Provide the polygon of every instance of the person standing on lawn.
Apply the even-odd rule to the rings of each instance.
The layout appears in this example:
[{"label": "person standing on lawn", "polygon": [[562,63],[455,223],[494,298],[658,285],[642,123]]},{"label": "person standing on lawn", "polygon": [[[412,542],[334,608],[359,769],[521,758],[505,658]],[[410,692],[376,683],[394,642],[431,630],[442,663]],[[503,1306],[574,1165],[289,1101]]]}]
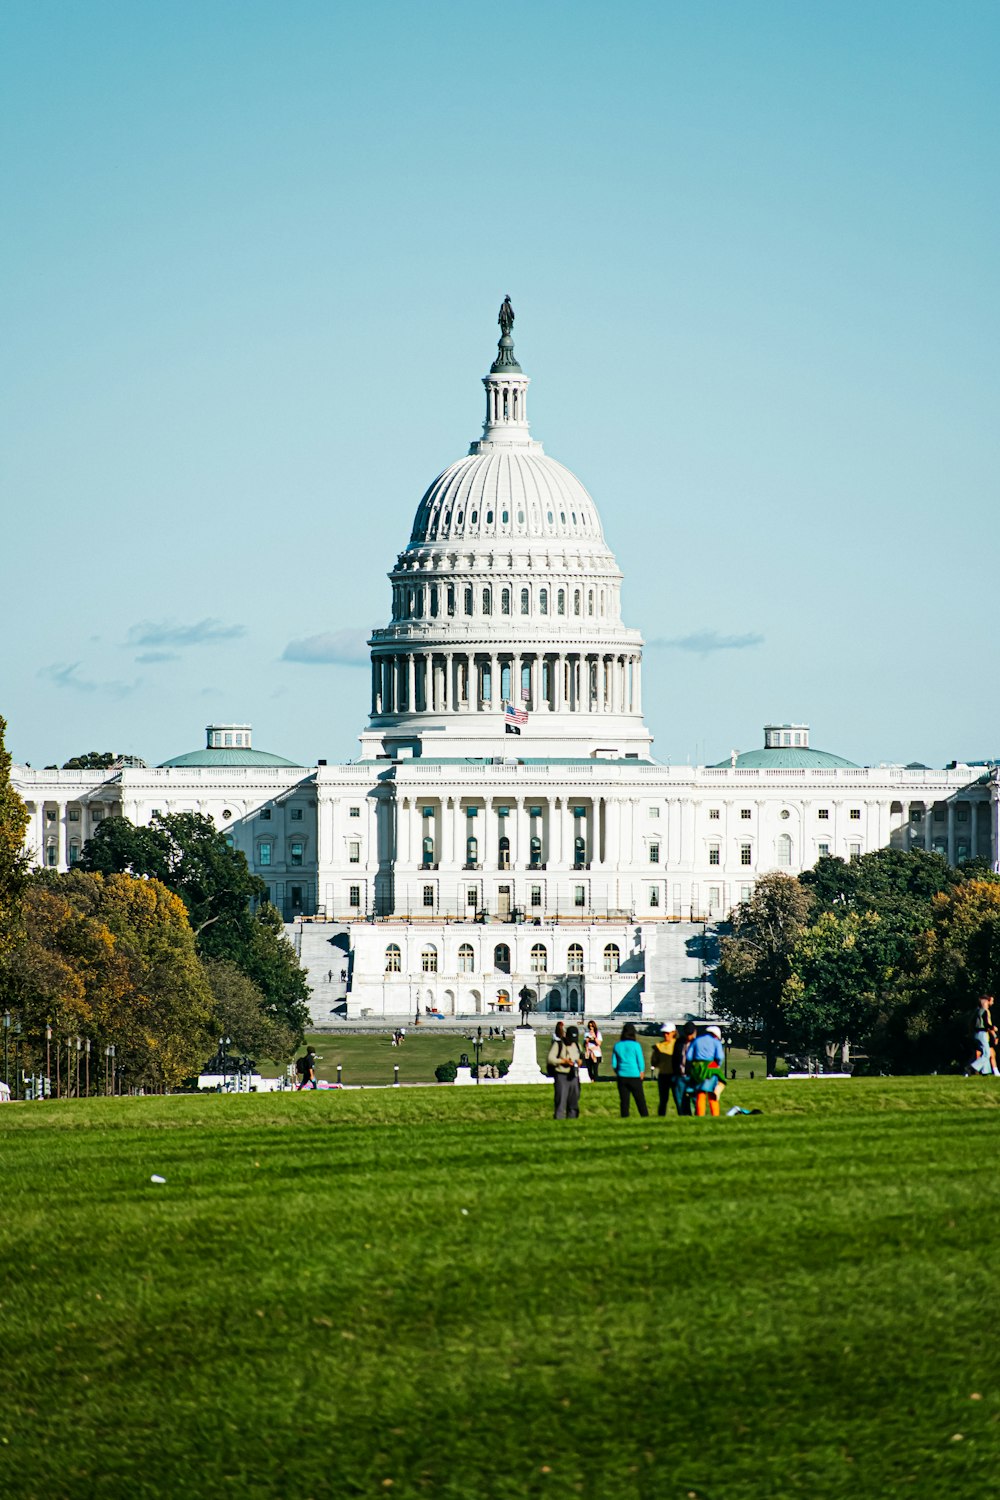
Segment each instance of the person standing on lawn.
[{"label": "person standing on lawn", "polygon": [[651,1068],[656,1074],[658,1090],[658,1117],[665,1117],[673,1088],[674,1076],[674,1059],[677,1042],[676,1024],[672,1021],[665,1021],[661,1027],[661,1038],[653,1047],[650,1060]]},{"label": "person standing on lawn", "polygon": [[717,1117],[720,1113],[719,1100],[724,1086],[724,1051],[719,1028],[714,1026],[709,1028],[692,1042],[687,1053],[687,1073],[694,1092],[695,1114],[700,1117],[704,1116],[707,1108],[710,1114]]},{"label": "person standing on lawn", "polygon": [[648,1112],[643,1085],[645,1074],[645,1061],[643,1051],[637,1039],[634,1023],[629,1022],[624,1025],[620,1039],[615,1045],[612,1056],[612,1068],[617,1082],[620,1104],[620,1114],[622,1118],[628,1118],[632,1099],[634,1099],[640,1117],[648,1117]]},{"label": "person standing on lawn", "polygon": [[603,1038],[595,1020],[591,1019],[587,1023],[584,1041],[585,1049],[586,1063],[590,1080],[596,1083],[599,1079],[599,1071],[602,1054]]},{"label": "person standing on lawn", "polygon": [[692,1115],[692,1097],[687,1070],[689,1049],[697,1034],[696,1024],[690,1021],[683,1027],[675,1043],[673,1074],[673,1092],[675,1105],[679,1115]]},{"label": "person standing on lawn", "polygon": [[578,1038],[578,1030],[574,1025],[565,1029],[565,1037],[554,1037],[547,1056],[547,1063],[554,1080],[554,1119],[578,1118],[580,1090],[579,1069],[582,1059]]}]

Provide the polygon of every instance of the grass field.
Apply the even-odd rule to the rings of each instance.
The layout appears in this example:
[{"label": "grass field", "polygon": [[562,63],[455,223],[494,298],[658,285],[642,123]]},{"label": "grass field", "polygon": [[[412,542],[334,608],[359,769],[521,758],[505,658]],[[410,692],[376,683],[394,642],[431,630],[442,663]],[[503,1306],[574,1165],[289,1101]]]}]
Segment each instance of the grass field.
[{"label": "grass field", "polygon": [[734,1084],[724,1098],[766,1111],[758,1118],[619,1122],[612,1088],[585,1091],[583,1120],[551,1122],[548,1090],[503,1087],[65,1102],[0,1108],[0,1494],[22,1497],[219,1495],[516,1497],[567,1494],[602,1500],[777,1500],[786,1497],[988,1496],[1000,1457],[1000,1356],[993,1328],[1000,1205],[992,1168],[1000,1129],[1000,1089],[990,1080],[952,1079]]}]

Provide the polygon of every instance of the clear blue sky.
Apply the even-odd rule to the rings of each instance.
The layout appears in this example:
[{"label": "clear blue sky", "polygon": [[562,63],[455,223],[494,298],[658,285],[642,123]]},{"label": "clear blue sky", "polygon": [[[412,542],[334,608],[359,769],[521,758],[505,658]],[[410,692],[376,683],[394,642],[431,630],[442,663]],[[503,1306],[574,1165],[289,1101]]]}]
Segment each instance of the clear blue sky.
[{"label": "clear blue sky", "polygon": [[661,760],[715,760],[758,744],[767,718],[809,720],[815,744],[863,762],[1000,755],[992,634],[997,572],[1000,5],[969,0],[772,0],[476,5],[283,0],[154,4],[11,0],[0,61],[3,192],[2,658],[0,700],[14,757],[40,765],[91,748],[132,751],[153,762],[198,746],[209,719],[252,720],[256,745],[308,762],[352,757],[369,708],[365,665],[284,659],[289,643],[330,635],[346,657],[360,632],[387,620],[390,569],[427,482],[477,436],[499,300],[511,292],[519,358],[532,379],[533,433],[592,490],[625,576],[625,616],[648,640],[645,704]]}]

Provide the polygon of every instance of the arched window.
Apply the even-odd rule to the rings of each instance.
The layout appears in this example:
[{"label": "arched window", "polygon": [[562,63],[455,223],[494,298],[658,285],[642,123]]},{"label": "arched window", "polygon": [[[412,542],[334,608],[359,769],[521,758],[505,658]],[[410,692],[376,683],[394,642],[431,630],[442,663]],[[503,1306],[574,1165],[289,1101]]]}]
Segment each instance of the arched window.
[{"label": "arched window", "polygon": [[547,951],[545,945],[541,943],[535,943],[531,949],[530,959],[531,971],[535,973],[544,973],[547,968]]},{"label": "arched window", "polygon": [[574,592],[574,614],[578,616],[581,614],[581,591],[577,588]]},{"label": "arched window", "polygon": [[474,600],[474,596],[472,587],[466,587],[464,591],[464,611],[467,616],[473,615]]},{"label": "arched window", "polygon": [[461,973],[469,973],[473,972],[474,966],[474,951],[472,945],[463,942],[458,951],[458,971]]},{"label": "arched window", "polygon": [[494,952],[494,966],[499,972],[510,973],[510,950],[508,945],[502,943],[496,945]]},{"label": "arched window", "polygon": [[567,958],[567,969],[569,973],[579,974],[583,974],[584,957],[582,945],[574,943],[569,946]]},{"label": "arched window", "polygon": [[421,959],[421,965],[423,973],[436,973],[438,970],[438,956],[436,947],[433,945],[428,945],[422,950]]},{"label": "arched window", "polygon": [[447,585],[447,614],[454,617],[456,610],[456,594],[454,585]]},{"label": "arched window", "polygon": [[548,615],[548,588],[541,588],[539,592],[539,611],[541,615]]},{"label": "arched window", "polygon": [[486,587],[483,591],[482,600],[482,612],[485,617],[492,614],[492,593],[490,588]]},{"label": "arched window", "polygon": [[578,1009],[579,997],[579,991],[575,988],[571,988],[569,992],[569,1000],[568,1007],[570,1011],[574,1011]]},{"label": "arched window", "polygon": [[428,835],[423,838],[422,845],[422,850],[423,864],[430,865],[434,863],[434,842],[433,837]]},{"label": "arched window", "polygon": [[574,840],[574,860],[577,865],[583,865],[586,861],[586,839],[582,836],[577,836]]},{"label": "arched window", "polygon": [[566,609],[566,593],[564,589],[559,589],[557,596],[557,614],[561,616],[565,615]]},{"label": "arched window", "polygon": [[594,608],[594,591],[592,589],[588,591],[588,615],[593,616],[595,611]]},{"label": "arched window", "polygon": [[385,973],[399,973],[401,970],[401,951],[399,946],[395,944],[389,944],[386,949],[385,956]]},{"label": "arched window", "polygon": [[520,611],[522,615],[528,615],[530,611],[530,594],[528,588],[522,588],[520,596]]},{"label": "arched window", "polygon": [[777,862],[779,866],[787,867],[791,865],[792,861],[792,840],[790,835],[783,833],[778,837],[776,846],[777,854]]},{"label": "arched window", "polygon": [[510,866],[510,840],[506,835],[499,838],[498,853],[498,865],[501,870],[509,870]]},{"label": "arched window", "polygon": [[466,848],[467,864],[474,867],[478,862],[478,839],[474,836],[468,836],[466,843]]},{"label": "arched window", "polygon": [[511,590],[506,587],[502,589],[501,598],[501,611],[503,615],[510,615],[511,611]]},{"label": "arched window", "polygon": [[620,965],[620,951],[618,946],[613,943],[605,945],[603,956],[603,968],[605,973],[613,973],[618,972]]},{"label": "arched window", "polygon": [[530,839],[530,866],[535,867],[540,865],[542,852],[541,839],[535,836]]},{"label": "arched window", "polygon": [[555,987],[549,992],[548,1001],[548,1010],[555,1012],[561,1010],[561,993],[559,989]]},{"label": "arched window", "polygon": [[437,585],[432,585],[430,589],[430,612],[432,617],[437,617],[439,612],[439,590]]}]

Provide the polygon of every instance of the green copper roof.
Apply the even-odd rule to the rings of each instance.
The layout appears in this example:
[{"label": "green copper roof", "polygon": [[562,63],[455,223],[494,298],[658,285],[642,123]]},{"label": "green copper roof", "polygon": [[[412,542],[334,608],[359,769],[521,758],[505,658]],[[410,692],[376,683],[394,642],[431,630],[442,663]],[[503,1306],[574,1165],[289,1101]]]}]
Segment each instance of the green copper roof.
[{"label": "green copper roof", "polygon": [[181,767],[275,767],[298,768],[298,763],[273,754],[245,747],[223,748],[204,748],[169,759],[161,764],[162,768]]},{"label": "green copper roof", "polygon": [[[840,756],[807,747],[773,747],[740,753],[735,760],[735,768],[740,769],[809,769],[858,768],[854,763]],[[711,768],[727,768],[734,763],[728,758]]]}]

